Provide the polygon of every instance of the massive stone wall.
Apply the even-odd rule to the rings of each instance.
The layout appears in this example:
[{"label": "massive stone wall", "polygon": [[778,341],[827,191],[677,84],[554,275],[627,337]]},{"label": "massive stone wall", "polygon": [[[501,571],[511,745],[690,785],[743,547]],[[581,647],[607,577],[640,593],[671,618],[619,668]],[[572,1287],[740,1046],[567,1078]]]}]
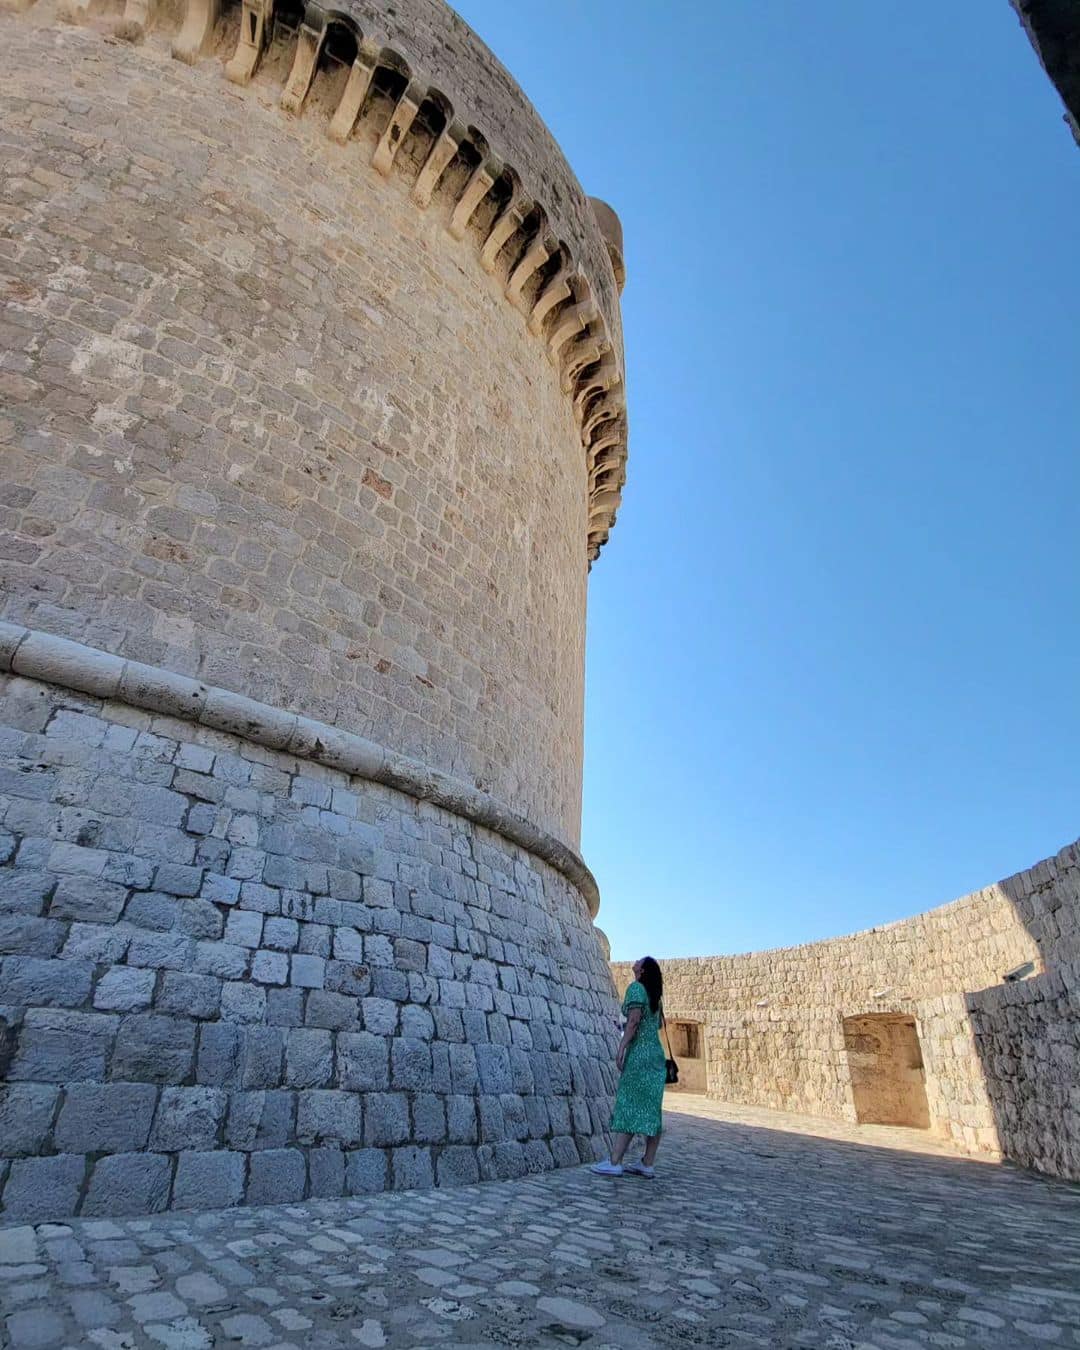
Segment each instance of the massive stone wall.
[{"label": "massive stone wall", "polygon": [[607,1116],[613,1010],[608,969],[595,931],[596,885],[578,855],[586,574],[614,519],[626,456],[615,225],[592,208],[521,91],[453,13],[429,0],[334,10],[248,0],[234,8],[42,1],[0,19],[5,229],[0,241],[0,673],[0,1063],[0,1206],[11,1216],[160,1208],[499,1176],[593,1157]]},{"label": "massive stone wall", "polygon": [[502,1177],[591,1159],[601,1147],[612,1085],[610,977],[580,894],[560,873],[502,837],[449,812],[364,779],[184,721],[9,675],[0,676],[0,789],[0,1137],[0,1207],[5,1218],[36,1218],[262,1202]]},{"label": "massive stone wall", "polygon": [[[850,1051],[845,1044],[844,1020],[892,1013],[912,1016],[918,1033],[931,1129],[971,1151],[1004,1156],[1055,1175],[1080,1178],[1080,845],[1074,844],[1030,870],[915,918],[842,938],[798,947],[737,956],[664,961],[667,1014],[703,1024],[709,1094],[722,1100],[856,1120]],[[611,967],[620,990],[633,976],[625,962]]]},{"label": "massive stone wall", "polygon": [[356,731],[474,782],[574,843],[580,819],[586,504],[584,455],[557,369],[476,260],[472,240],[454,241],[438,211],[419,211],[401,182],[366,169],[358,182],[355,146],[337,147],[315,112],[295,122],[257,97],[235,95],[216,61],[187,67],[158,50],[110,44],[85,29],[32,28],[25,19],[6,23],[4,64],[8,231],[4,330],[6,415],[0,423],[7,530],[0,616],[206,680]]}]

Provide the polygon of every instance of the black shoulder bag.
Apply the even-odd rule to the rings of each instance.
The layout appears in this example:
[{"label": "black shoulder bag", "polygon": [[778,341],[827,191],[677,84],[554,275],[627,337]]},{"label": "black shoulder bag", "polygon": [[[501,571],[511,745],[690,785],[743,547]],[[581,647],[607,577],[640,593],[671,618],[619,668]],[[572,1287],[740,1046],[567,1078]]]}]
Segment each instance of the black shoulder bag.
[{"label": "black shoulder bag", "polygon": [[666,1074],[666,1085],[672,1085],[677,1084],[679,1079],[679,1072],[677,1062],[672,1055],[669,1036],[667,1030],[662,1001],[659,1009],[664,1038],[667,1043]]}]

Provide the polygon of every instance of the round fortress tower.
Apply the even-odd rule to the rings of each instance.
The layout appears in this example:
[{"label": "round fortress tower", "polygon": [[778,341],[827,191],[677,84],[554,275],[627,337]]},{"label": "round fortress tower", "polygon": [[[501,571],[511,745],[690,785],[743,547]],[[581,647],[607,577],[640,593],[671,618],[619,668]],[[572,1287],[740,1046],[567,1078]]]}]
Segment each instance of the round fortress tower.
[{"label": "round fortress tower", "polygon": [[607,1120],[613,1000],[595,915],[596,885],[579,857],[584,625],[588,568],[609,536],[625,474],[621,228],[610,206],[587,199],[545,127],[506,71],[454,12],[435,0],[345,0],[338,6],[188,0],[186,9],[41,0],[0,16],[5,168],[1,290],[0,832],[0,1208],[12,1219],[266,1201],[509,1175],[592,1158]]}]

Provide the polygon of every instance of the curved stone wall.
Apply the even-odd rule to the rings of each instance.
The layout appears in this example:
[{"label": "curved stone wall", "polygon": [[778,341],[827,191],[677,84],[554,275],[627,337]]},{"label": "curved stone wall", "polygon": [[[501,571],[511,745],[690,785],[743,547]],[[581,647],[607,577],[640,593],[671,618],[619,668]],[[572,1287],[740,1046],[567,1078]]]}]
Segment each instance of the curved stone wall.
[{"label": "curved stone wall", "polygon": [[586,572],[613,523],[626,455],[613,219],[596,215],[533,111],[501,68],[451,11],[428,1],[341,9],[191,0],[177,22],[144,4],[39,3],[0,19],[8,240],[0,245],[0,461],[0,1082],[0,1206],[5,1216],[48,1217],[346,1193],[509,1175],[593,1158],[607,1120],[614,1013],[608,969],[594,928],[596,885],[578,855]]},{"label": "curved stone wall", "polygon": [[593,1159],[602,1145],[612,1085],[613,1007],[608,969],[578,892],[558,871],[488,829],[390,788],[232,735],[16,676],[0,675],[3,762],[0,775],[0,1097],[0,1213],[8,1219],[214,1207],[505,1177]]},{"label": "curved stone wall", "polygon": [[[417,131],[425,103],[410,105],[380,55],[345,145],[326,135],[353,73],[331,60],[312,77],[299,119],[278,107],[304,46],[285,28],[268,47],[245,94],[223,77],[221,61],[172,62],[164,42],[105,44],[94,30],[47,25],[41,5],[7,26],[5,49],[12,227],[5,336],[16,357],[5,373],[8,415],[3,424],[8,523],[3,616],[341,725],[474,783],[575,844],[580,816],[583,643],[589,503],[604,497],[607,458],[591,471],[581,435],[603,440],[608,392],[589,385],[607,337],[590,331],[590,299],[557,279],[563,260],[528,250],[534,221],[513,179],[476,179],[475,147],[463,141],[421,207],[412,198],[434,131]],[[584,197],[572,216],[606,282],[615,283],[601,232]],[[397,127],[386,176],[370,163]],[[558,156],[546,166],[559,182],[567,171]],[[533,333],[521,312],[543,313]]]},{"label": "curved stone wall", "polygon": [[[930,1127],[970,1151],[1008,1157],[1048,1173],[1080,1179],[1080,843],[1026,871],[914,918],[834,940],[738,956],[672,960],[663,962],[667,1015],[702,1024],[709,1095],[726,1101],[855,1120],[861,1048],[844,1024],[913,1019],[921,1052]],[[633,978],[629,966],[623,962],[611,968],[620,991]]]}]

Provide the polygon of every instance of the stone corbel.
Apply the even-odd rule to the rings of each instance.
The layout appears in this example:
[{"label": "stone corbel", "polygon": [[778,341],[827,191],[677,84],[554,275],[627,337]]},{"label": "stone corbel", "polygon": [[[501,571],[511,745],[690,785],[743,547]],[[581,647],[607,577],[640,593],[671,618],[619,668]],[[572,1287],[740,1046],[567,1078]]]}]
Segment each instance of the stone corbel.
[{"label": "stone corbel", "polygon": [[519,180],[514,174],[511,179],[511,197],[493,224],[480,252],[480,262],[486,272],[494,272],[499,252],[514,233],[521,228],[525,218],[532,206],[531,202],[524,198]]},{"label": "stone corbel", "polygon": [[280,106],[286,112],[293,115],[299,114],[309,91],[316,71],[318,60],[327,34],[327,16],[317,4],[307,4],[304,19],[297,33],[297,44],[292,68],[280,99]]},{"label": "stone corbel", "polygon": [[460,240],[464,237],[470,219],[503,170],[503,162],[494,156],[489,156],[473,172],[452,214],[449,226],[449,231],[453,237]]},{"label": "stone corbel", "polygon": [[329,137],[343,145],[351,134],[365,102],[380,52],[378,45],[369,39],[363,39],[360,44],[343,92],[328,129]]},{"label": "stone corbel", "polygon": [[597,333],[588,332],[581,341],[572,345],[566,354],[567,362],[562,379],[562,388],[564,393],[570,393],[579,378],[588,367],[596,362],[611,350],[611,343],[602,329]]},{"label": "stone corbel", "polygon": [[589,444],[597,430],[606,423],[617,419],[619,415],[619,408],[612,401],[602,396],[593,410],[583,417],[581,428],[582,439],[585,443]]},{"label": "stone corbel", "polygon": [[610,391],[622,382],[622,373],[613,352],[609,352],[600,361],[595,370],[591,371],[574,398],[575,412],[579,419],[587,402],[595,393]]},{"label": "stone corbel", "polygon": [[549,358],[554,365],[559,362],[562,349],[571,338],[599,319],[599,311],[594,301],[590,297],[577,304],[568,305],[557,314],[553,322],[553,328],[547,344]]},{"label": "stone corbel", "polygon": [[542,226],[510,274],[506,287],[506,296],[519,308],[523,307],[522,292],[524,287],[530,279],[555,253],[559,247],[557,242],[553,236],[545,232]]},{"label": "stone corbel", "polygon": [[130,38],[135,32],[144,33],[151,27],[153,0],[126,0],[123,15],[117,27],[123,29]]},{"label": "stone corbel", "polygon": [[467,134],[463,124],[453,119],[442,131],[432,147],[413,186],[411,197],[424,210],[429,206],[440,178],[458,151]]},{"label": "stone corbel", "polygon": [[173,57],[187,64],[192,64],[201,56],[207,53],[220,13],[220,0],[188,0],[182,28],[172,43],[171,51]]},{"label": "stone corbel", "polygon": [[236,51],[225,67],[225,74],[231,82],[242,85],[249,83],[257,67],[268,38],[268,27],[272,14],[272,0],[243,0],[239,40]]},{"label": "stone corbel", "polygon": [[545,319],[555,307],[571,297],[575,285],[584,285],[584,278],[578,273],[572,273],[565,263],[538,295],[529,317],[528,326],[530,332],[537,336],[541,333]]},{"label": "stone corbel", "polygon": [[396,156],[404,139],[418,112],[424,97],[424,88],[418,82],[410,82],[397,104],[372,156],[371,164],[384,177],[390,174]]}]

